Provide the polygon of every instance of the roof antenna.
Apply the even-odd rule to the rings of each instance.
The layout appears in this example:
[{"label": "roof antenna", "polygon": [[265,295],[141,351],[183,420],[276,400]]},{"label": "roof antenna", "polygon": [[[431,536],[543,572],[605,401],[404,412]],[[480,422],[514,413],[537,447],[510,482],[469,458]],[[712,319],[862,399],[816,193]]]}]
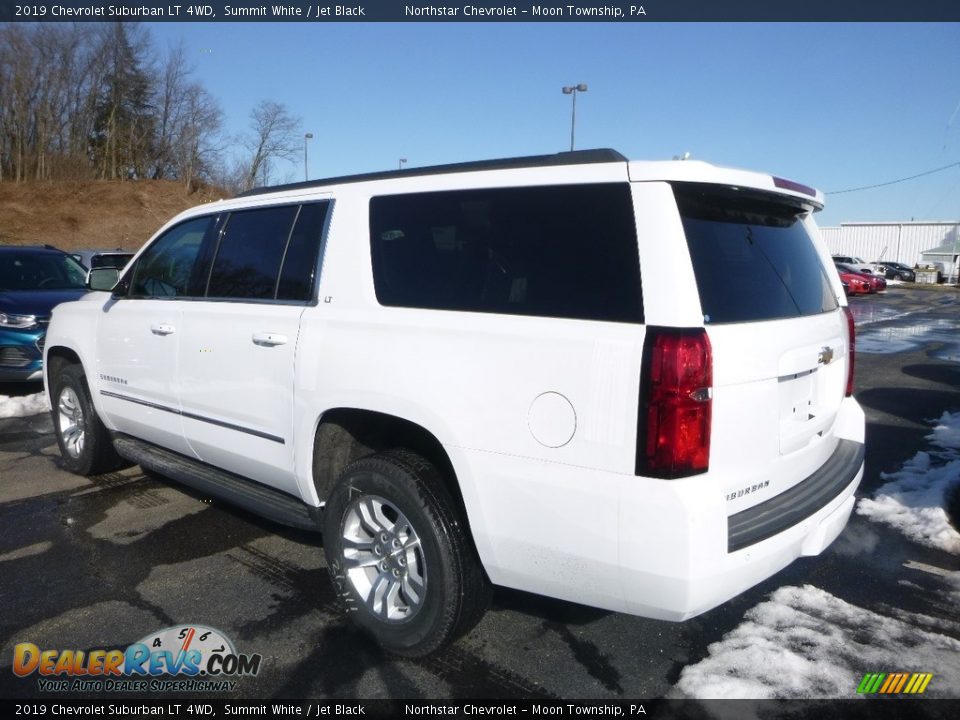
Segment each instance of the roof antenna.
[{"label": "roof antenna", "polygon": [[672,159],[675,161],[684,161],[690,159],[691,154],[688,150],[682,154],[682,156],[678,155],[674,155]]}]

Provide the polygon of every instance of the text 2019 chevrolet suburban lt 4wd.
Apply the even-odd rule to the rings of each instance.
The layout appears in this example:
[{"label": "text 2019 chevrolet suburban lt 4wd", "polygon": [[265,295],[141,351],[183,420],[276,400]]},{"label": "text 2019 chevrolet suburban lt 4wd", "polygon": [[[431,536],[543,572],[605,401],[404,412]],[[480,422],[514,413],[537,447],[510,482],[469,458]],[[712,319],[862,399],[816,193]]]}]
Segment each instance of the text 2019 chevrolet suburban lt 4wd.
[{"label": "text 2019 chevrolet suburban lt 4wd", "polygon": [[863,470],[865,416],[853,397],[853,327],[839,279],[812,218],[823,195],[789,180],[695,162],[632,162],[613,151],[599,150],[337,178],[264,190],[186,211],[165,225],[129,264],[113,289],[57,307],[48,333],[45,367],[57,436],[66,467],[83,474],[99,473],[125,459],[282,523],[321,530],[331,578],[348,613],[392,652],[416,657],[434,650],[480,619],[491,583],[652,618],[683,620],[725,602],[803,555],[819,554],[845,527]]}]

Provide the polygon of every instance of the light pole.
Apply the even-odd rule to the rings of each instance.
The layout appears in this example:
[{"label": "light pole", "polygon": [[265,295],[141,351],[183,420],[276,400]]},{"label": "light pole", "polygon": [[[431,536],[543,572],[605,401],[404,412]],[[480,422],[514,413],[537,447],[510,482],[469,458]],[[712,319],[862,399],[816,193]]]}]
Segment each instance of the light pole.
[{"label": "light pole", "polygon": [[308,157],[307,146],[308,140],[313,139],[313,134],[308,132],[304,136],[304,165],[305,181],[308,181]]},{"label": "light pole", "polygon": [[404,164],[408,162],[407,158],[399,158],[398,167],[398,169],[402,169]]},{"label": "light pole", "polygon": [[586,92],[588,88],[586,84],[582,83],[574,86],[564,86],[562,89],[562,93],[572,95],[572,106],[570,151],[574,151],[575,128],[576,106],[576,97],[578,92]]}]

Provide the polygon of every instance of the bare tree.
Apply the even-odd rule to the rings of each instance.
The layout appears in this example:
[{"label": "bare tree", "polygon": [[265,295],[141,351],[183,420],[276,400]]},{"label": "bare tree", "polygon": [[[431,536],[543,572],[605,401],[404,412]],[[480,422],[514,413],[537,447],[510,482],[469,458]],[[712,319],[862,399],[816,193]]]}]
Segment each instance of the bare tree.
[{"label": "bare tree", "polygon": [[187,65],[182,43],[171,49],[159,76],[155,95],[156,123],[155,157],[151,177],[159,180],[174,172],[174,145],[177,141],[177,134],[180,128],[184,106],[187,78],[191,70]]},{"label": "bare tree", "polygon": [[153,178],[177,177],[190,188],[197,178],[209,175],[215,162],[213,155],[223,150],[217,140],[222,123],[222,112],[216,100],[198,83],[188,80],[193,69],[187,65],[183,46],[179,45],[170,51],[158,80],[155,103],[157,115],[154,169],[152,173]]},{"label": "bare tree", "polygon": [[[159,61],[150,48],[149,29],[136,23],[87,24],[83,23],[0,24],[0,181],[16,181],[97,177],[111,179],[177,178],[192,188],[198,179],[212,179],[222,162],[223,142],[220,137],[223,116],[217,101],[194,80],[182,47],[175,47]],[[267,112],[261,118],[266,140],[259,163],[261,177],[271,157],[283,157],[283,151],[272,144],[281,133],[285,111],[272,119]]]},{"label": "bare tree", "polygon": [[0,121],[0,180],[48,179],[54,177],[89,175],[88,143],[93,125],[93,97],[102,79],[101,63],[95,61],[92,27],[85,24],[50,24],[0,26]]},{"label": "bare tree", "polygon": [[245,170],[244,189],[250,189],[257,183],[265,185],[269,183],[272,162],[276,160],[294,160],[297,156],[300,145],[301,120],[291,116],[283,104],[265,100],[260,102],[251,112],[251,128],[254,134],[245,140],[245,144],[251,154]]},{"label": "bare tree", "polygon": [[12,180],[19,182],[27,179],[35,148],[32,142],[37,99],[39,94],[36,79],[39,64],[30,29],[14,24],[10,24],[0,29],[0,95],[3,99],[0,109],[0,127],[2,131],[2,158]]},{"label": "bare tree", "polygon": [[218,157],[223,150],[223,146],[220,134],[222,123],[222,112],[217,101],[200,85],[195,83],[187,86],[183,98],[182,110],[174,141],[173,150],[174,167],[178,178],[184,182],[188,188],[192,188],[197,178],[211,178],[218,163]]}]

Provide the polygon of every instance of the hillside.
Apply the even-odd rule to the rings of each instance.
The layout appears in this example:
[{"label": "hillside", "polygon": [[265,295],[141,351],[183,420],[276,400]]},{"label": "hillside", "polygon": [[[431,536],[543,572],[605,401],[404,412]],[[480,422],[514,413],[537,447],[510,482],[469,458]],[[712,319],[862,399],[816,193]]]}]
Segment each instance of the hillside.
[{"label": "hillside", "polygon": [[188,192],[182,183],[171,181],[63,181],[65,182],[0,183],[0,244],[50,244],[65,250],[109,248],[137,249],[176,213],[193,206],[226,197],[221,191],[209,188]]}]

